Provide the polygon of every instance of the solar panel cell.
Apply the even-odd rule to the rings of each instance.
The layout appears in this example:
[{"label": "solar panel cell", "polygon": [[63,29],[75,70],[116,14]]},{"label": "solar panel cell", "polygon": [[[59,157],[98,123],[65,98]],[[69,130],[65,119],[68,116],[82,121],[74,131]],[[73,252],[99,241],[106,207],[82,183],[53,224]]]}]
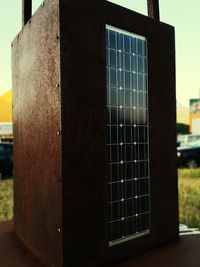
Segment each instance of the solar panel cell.
[{"label": "solar panel cell", "polygon": [[149,166],[148,149],[148,128],[147,113],[148,109],[147,92],[147,75],[146,38],[129,33],[113,27],[107,26],[106,32],[107,42],[107,93],[108,131],[107,143],[108,147],[108,162],[107,166],[108,184],[108,220],[110,231],[110,245],[140,236],[142,232],[149,230],[150,210]]}]

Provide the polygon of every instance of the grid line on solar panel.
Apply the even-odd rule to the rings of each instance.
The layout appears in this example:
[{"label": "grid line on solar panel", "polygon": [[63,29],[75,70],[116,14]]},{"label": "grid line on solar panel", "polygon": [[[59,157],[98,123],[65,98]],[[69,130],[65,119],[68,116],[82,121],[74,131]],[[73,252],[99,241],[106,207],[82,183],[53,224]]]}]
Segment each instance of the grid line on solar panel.
[{"label": "grid line on solar panel", "polygon": [[110,227],[110,242],[129,238],[131,234],[134,237],[149,229],[150,211],[150,205],[149,200],[150,196],[149,181],[148,135],[148,120],[147,65],[146,38],[122,31],[109,26],[106,31],[106,35],[107,45],[106,50],[107,68],[107,112],[108,116],[107,125],[108,130],[107,147],[108,162],[107,165],[108,189],[108,219]]},{"label": "grid line on solar panel", "polygon": [[[129,216],[126,217],[126,219],[130,219],[135,217],[136,219],[138,216],[145,215],[149,215],[149,211],[145,212],[142,213]],[[119,218],[121,219],[117,219],[112,221],[107,222],[110,224],[114,222],[117,222],[124,221],[125,218]]]}]

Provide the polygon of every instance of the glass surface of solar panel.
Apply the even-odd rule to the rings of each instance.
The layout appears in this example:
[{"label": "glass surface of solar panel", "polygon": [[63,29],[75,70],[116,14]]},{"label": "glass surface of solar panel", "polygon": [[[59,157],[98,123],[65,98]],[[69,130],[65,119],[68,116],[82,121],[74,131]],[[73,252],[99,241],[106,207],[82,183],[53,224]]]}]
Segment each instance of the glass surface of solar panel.
[{"label": "glass surface of solar panel", "polygon": [[150,194],[149,161],[148,144],[149,140],[148,135],[148,105],[147,66],[147,41],[145,37],[139,36],[107,25],[106,28],[107,90],[107,149],[108,157],[107,170],[108,192],[108,213],[109,235],[110,245],[125,241],[149,233],[150,221]]}]

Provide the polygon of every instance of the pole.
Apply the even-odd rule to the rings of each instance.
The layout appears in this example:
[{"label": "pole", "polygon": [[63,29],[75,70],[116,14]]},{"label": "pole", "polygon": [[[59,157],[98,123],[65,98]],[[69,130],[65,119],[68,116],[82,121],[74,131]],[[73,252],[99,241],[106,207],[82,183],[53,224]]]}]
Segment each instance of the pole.
[{"label": "pole", "polygon": [[32,0],[22,0],[22,27],[26,24],[31,17],[32,15]]},{"label": "pole", "polygon": [[159,0],[147,0],[148,8],[148,16],[154,19],[160,20],[159,7]]}]

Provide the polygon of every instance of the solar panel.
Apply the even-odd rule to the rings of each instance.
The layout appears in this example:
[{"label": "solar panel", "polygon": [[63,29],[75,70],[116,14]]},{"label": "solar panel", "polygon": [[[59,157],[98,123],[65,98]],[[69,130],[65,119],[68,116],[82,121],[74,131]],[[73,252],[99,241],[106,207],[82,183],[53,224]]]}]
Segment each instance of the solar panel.
[{"label": "solar panel", "polygon": [[108,192],[108,211],[109,237],[109,243],[111,246],[145,234],[149,234],[150,222],[150,192],[149,161],[148,144],[149,140],[148,135],[148,105],[147,66],[147,41],[145,37],[130,33],[107,25],[106,27],[107,89],[107,149],[108,155],[107,170]]}]

